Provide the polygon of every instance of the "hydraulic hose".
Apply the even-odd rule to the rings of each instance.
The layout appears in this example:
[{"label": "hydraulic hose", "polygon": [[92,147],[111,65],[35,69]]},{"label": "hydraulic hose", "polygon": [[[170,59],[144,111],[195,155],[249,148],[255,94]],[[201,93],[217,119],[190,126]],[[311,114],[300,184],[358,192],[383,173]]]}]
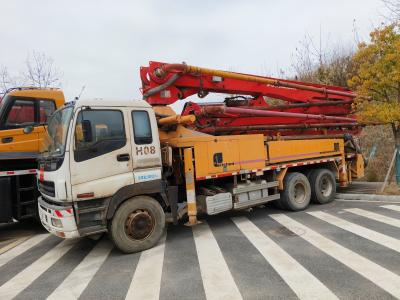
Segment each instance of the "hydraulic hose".
[{"label": "hydraulic hose", "polygon": [[164,90],[176,82],[176,80],[180,78],[181,75],[179,74],[174,74],[169,80],[164,83],[156,87],[149,90],[145,93],[143,95],[143,100],[145,100],[149,97]]}]

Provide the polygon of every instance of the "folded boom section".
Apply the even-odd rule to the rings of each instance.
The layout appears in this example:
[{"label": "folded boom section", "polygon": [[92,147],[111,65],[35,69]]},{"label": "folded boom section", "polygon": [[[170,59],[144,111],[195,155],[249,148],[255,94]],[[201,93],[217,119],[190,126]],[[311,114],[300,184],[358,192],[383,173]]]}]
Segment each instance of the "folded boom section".
[{"label": "folded boom section", "polygon": [[142,90],[144,99],[154,106],[164,106],[197,94],[198,98],[203,98],[212,93],[226,94],[225,102],[216,103],[200,101],[185,103],[181,116],[196,116],[196,121],[187,126],[197,131],[214,135],[253,133],[260,133],[266,136],[338,136],[346,133],[357,134],[361,132],[361,126],[357,121],[352,105],[356,95],[348,89],[341,87],[272,78],[196,67],[183,64],[167,64],[159,62],[150,62],[148,67],[141,67]]}]

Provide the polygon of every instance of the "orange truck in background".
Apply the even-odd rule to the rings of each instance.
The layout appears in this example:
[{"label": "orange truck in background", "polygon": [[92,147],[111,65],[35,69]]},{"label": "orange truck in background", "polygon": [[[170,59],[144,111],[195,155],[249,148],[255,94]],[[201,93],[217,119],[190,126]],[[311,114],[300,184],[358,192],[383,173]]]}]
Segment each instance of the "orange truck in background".
[{"label": "orange truck in background", "polygon": [[16,88],[8,90],[0,102],[0,189],[1,193],[0,200],[0,223],[10,222],[14,220],[20,220],[31,217],[37,216],[37,200],[38,194],[36,180],[37,158],[43,147],[43,143],[46,132],[46,125],[49,117],[53,112],[64,104],[64,95],[61,90],[52,88],[37,88],[26,87],[22,88]]}]

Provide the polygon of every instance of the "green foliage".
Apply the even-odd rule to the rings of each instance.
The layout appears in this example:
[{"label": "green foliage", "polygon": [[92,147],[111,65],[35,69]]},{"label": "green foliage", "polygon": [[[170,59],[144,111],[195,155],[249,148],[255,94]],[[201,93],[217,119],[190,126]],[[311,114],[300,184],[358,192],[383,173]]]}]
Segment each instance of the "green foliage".
[{"label": "green foliage", "polygon": [[357,92],[357,99],[356,103],[358,112],[359,119],[364,122],[377,122],[381,123],[392,124],[398,127],[400,122],[400,27],[398,23],[392,23],[394,24],[374,30],[370,35],[371,39],[370,43],[360,43],[358,50],[353,57],[353,73],[347,84]]}]

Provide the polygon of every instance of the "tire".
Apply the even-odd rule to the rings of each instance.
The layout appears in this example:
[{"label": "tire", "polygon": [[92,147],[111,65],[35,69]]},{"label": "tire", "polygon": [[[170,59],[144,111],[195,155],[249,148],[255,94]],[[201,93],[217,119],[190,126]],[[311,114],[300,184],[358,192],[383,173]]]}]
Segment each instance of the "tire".
[{"label": "tire", "polygon": [[127,200],[119,206],[113,217],[109,226],[109,234],[111,239],[119,250],[125,253],[132,253],[142,251],[150,248],[156,245],[164,233],[165,229],[165,214],[160,204],[154,199],[148,196],[138,196]]},{"label": "tire", "polygon": [[322,204],[328,203],[333,201],[335,197],[336,191],[336,180],[334,174],[328,169],[323,168],[321,169],[316,169],[311,172],[309,176],[310,183],[311,187],[311,200],[313,203]]},{"label": "tire", "polygon": [[299,211],[303,210],[309,206],[311,195],[311,189],[310,184],[306,176],[301,173],[295,172],[293,173],[289,173],[285,176],[284,181],[284,189],[281,193],[281,198],[278,200],[283,207],[289,210],[294,211]]}]

